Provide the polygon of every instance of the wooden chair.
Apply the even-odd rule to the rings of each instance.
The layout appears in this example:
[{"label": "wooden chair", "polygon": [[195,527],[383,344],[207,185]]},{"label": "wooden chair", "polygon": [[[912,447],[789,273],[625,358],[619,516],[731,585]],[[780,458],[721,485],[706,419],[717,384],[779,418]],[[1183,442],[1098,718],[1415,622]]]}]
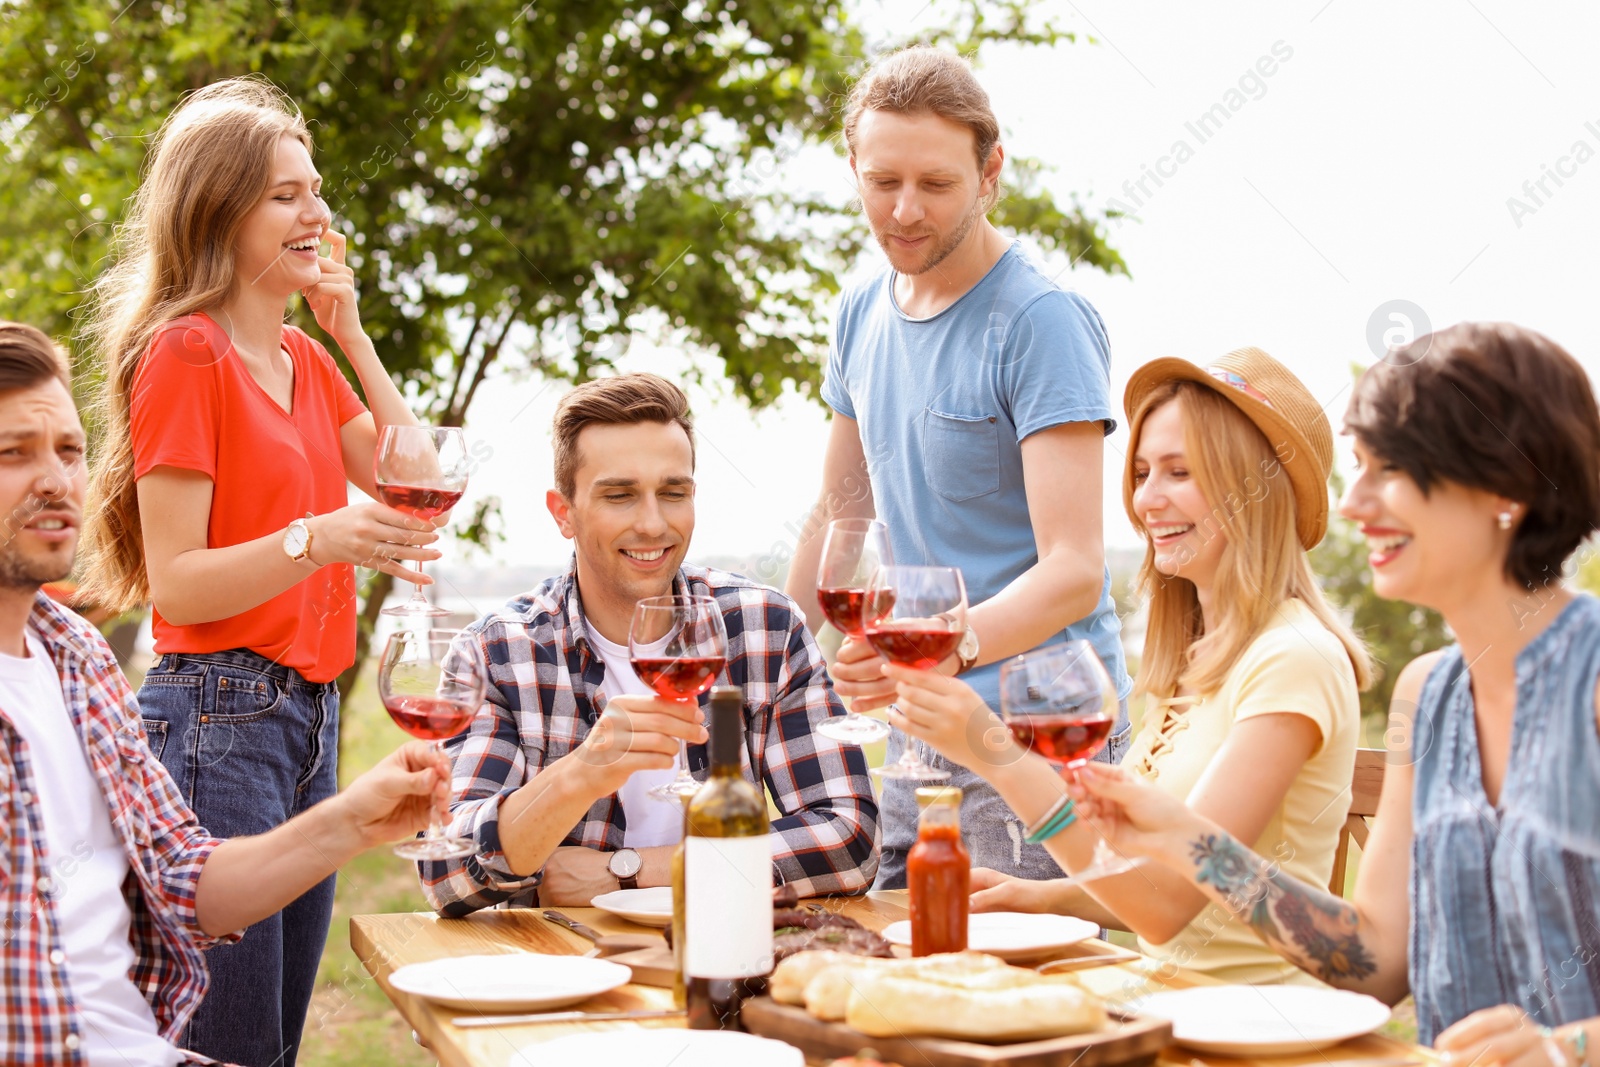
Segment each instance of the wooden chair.
[{"label": "wooden chair", "polygon": [[1352,778],[1350,809],[1339,835],[1330,882],[1330,891],[1340,897],[1344,896],[1349,847],[1352,839],[1364,850],[1368,842],[1369,828],[1367,820],[1376,814],[1388,755],[1384,749],[1358,749]]}]

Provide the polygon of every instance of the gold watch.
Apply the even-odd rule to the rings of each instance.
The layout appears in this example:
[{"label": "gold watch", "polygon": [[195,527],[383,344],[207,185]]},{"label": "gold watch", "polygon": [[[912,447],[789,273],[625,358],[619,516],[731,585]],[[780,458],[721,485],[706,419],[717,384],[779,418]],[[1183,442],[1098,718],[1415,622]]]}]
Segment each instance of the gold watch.
[{"label": "gold watch", "polygon": [[308,511],[304,518],[298,518],[290,523],[283,536],[283,549],[292,561],[299,562],[310,558],[313,535],[306,520],[314,517],[314,513]]}]

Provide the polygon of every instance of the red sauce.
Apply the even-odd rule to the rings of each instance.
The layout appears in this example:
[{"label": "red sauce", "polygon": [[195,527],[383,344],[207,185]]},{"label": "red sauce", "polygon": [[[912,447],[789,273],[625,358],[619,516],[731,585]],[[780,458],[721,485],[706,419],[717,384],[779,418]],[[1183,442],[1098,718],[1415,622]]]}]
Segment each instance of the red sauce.
[{"label": "red sauce", "polygon": [[967,947],[970,875],[970,856],[961,839],[959,824],[929,825],[925,822],[920,828],[918,840],[907,856],[907,877],[910,899],[912,955],[918,957],[939,953],[964,951]]}]

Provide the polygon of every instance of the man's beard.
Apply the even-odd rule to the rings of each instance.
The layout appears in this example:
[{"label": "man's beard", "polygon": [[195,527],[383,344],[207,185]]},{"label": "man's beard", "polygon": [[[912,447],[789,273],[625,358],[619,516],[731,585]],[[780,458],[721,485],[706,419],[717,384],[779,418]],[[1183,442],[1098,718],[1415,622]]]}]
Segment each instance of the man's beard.
[{"label": "man's beard", "polygon": [[31,559],[16,551],[13,542],[8,542],[0,547],[0,588],[36,590],[44,584],[63,580],[70,575],[73,563],[73,554],[69,552],[65,561],[46,559]]},{"label": "man's beard", "polygon": [[[931,253],[922,265],[913,270],[901,270],[900,273],[913,276],[920,275],[933,269],[946,259],[967,239],[976,223],[984,213],[979,202],[975,202],[972,211],[965,216],[957,230]],[[880,246],[892,257],[890,246],[891,237],[898,235],[885,232],[878,235]]]}]

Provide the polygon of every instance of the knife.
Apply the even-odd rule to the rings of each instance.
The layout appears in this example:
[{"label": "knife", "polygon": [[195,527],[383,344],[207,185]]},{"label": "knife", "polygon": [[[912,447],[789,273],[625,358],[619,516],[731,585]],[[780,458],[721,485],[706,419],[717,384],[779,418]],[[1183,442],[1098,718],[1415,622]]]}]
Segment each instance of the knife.
[{"label": "knife", "polygon": [[544,910],[541,914],[547,920],[564,927],[594,943],[595,949],[591,951],[603,957],[644,949],[665,948],[665,940],[660,934],[623,934],[601,935],[592,928],[556,910]]},{"label": "knife", "polygon": [[571,1011],[523,1014],[474,1016],[462,1016],[451,1019],[452,1025],[463,1028],[548,1023],[635,1020],[681,1017],[687,1014],[682,1010],[638,1010],[615,1012],[593,1012]]},{"label": "knife", "polygon": [[599,943],[601,935],[586,925],[556,910],[544,910],[541,915],[547,920],[562,926],[597,944]]}]

